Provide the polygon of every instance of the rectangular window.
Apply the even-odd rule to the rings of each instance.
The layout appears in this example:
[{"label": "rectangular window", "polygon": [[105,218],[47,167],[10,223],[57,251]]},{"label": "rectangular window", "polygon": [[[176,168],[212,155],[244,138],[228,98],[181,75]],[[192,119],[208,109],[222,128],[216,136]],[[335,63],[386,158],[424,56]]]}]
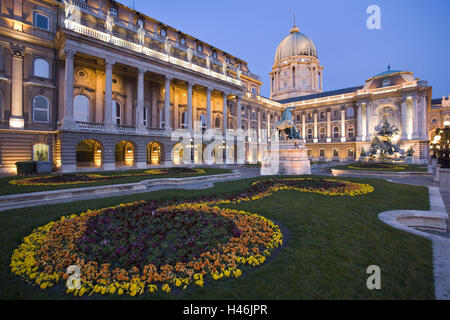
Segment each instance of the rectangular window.
[{"label": "rectangular window", "polygon": [[39,28],[45,30],[49,31],[49,18],[46,16],[42,14],[35,12],[34,15],[34,26]]},{"label": "rectangular window", "polygon": [[307,153],[309,158],[310,158],[312,153],[310,148],[309,150],[308,148]]},{"label": "rectangular window", "polygon": [[320,149],[319,152],[319,156],[321,157],[325,157],[325,149]]},{"label": "rectangular window", "polygon": [[110,10],[110,14],[113,16],[117,17],[118,15],[118,10],[117,8],[111,7]]},{"label": "rectangular window", "polygon": [[352,158],[353,160],[354,156],[354,150],[352,149],[348,149],[347,157],[350,158]]},{"label": "rectangular window", "polygon": [[49,161],[49,146],[46,144],[37,144],[33,145],[33,161]]},{"label": "rectangular window", "polygon": [[333,156],[334,158],[338,158],[339,156],[339,149],[333,149]]},{"label": "rectangular window", "polygon": [[49,122],[49,104],[48,99],[42,96],[36,96],[33,100],[33,121],[36,122]]},{"label": "rectangular window", "polygon": [[147,109],[145,106],[143,109],[143,118],[144,126],[147,127]]}]

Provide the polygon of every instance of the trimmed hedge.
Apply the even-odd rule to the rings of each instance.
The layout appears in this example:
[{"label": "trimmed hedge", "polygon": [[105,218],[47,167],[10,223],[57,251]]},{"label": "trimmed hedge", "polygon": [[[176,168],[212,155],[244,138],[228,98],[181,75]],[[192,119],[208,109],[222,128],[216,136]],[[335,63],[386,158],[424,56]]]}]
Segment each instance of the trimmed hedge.
[{"label": "trimmed hedge", "polygon": [[18,175],[22,175],[35,174],[36,172],[36,161],[29,161],[25,162],[16,162],[15,164],[17,169],[17,173]]}]

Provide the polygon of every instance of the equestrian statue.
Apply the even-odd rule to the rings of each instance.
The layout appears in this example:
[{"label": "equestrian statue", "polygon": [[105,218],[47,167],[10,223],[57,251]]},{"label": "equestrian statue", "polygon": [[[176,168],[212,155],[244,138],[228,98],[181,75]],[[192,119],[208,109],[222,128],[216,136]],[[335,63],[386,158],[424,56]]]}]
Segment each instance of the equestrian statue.
[{"label": "equestrian statue", "polygon": [[301,139],[300,133],[294,123],[293,116],[291,110],[295,109],[293,107],[287,107],[284,111],[282,115],[281,120],[276,122],[275,124],[276,130],[277,128],[280,135],[283,130],[286,134],[288,139],[292,140],[293,139]]}]

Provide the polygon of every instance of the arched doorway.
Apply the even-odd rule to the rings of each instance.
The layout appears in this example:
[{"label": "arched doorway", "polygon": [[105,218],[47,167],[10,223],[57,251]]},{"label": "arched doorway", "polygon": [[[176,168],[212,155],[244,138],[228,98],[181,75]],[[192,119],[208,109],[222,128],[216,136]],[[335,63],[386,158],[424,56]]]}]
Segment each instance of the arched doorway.
[{"label": "arched doorway", "polygon": [[147,164],[153,165],[157,165],[161,164],[161,153],[162,147],[161,149],[161,144],[157,142],[150,142],[147,146]]},{"label": "arched doorway", "polygon": [[173,148],[172,151],[172,161],[174,165],[181,165],[183,160],[183,145],[180,143],[176,143]]},{"label": "arched doorway", "polygon": [[81,141],[77,144],[76,151],[76,166],[81,168],[84,167],[102,167],[102,145],[98,141],[90,139],[85,140]]},{"label": "arched doorway", "polygon": [[134,166],[134,159],[135,149],[133,143],[129,141],[121,141],[116,144],[115,149],[115,163],[116,167],[125,166],[129,167]]}]

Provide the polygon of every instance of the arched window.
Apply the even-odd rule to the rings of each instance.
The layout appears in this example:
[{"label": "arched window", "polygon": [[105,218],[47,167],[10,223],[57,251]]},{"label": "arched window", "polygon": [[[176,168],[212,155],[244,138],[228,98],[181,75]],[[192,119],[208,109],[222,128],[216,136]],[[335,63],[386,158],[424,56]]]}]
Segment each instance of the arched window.
[{"label": "arched window", "polygon": [[187,127],[187,112],[185,111],[183,112],[182,112],[180,121],[181,125],[182,130],[183,129],[187,129],[188,125]]},{"label": "arched window", "polygon": [[38,96],[34,97],[32,102],[33,104],[33,121],[36,122],[49,122],[49,102],[47,98],[43,96]]},{"label": "arched window", "polygon": [[339,138],[339,127],[334,127],[333,130],[333,138]]},{"label": "arched window", "polygon": [[89,100],[86,96],[82,95],[78,95],[74,97],[73,107],[74,109],[74,115],[75,121],[85,122],[89,122],[90,121],[89,116],[90,112],[90,104]]},{"label": "arched window", "polygon": [[320,139],[325,139],[325,128],[323,127],[321,127],[319,131],[319,135]]},{"label": "arched window", "polygon": [[354,116],[354,109],[350,107],[346,109],[347,113],[347,117],[349,118],[353,118]]},{"label": "arched window", "polygon": [[325,119],[325,112],[323,111],[321,112],[320,113],[320,119],[323,119],[321,120]]},{"label": "arched window", "polygon": [[221,121],[220,117],[216,117],[215,120],[215,128],[221,128]]},{"label": "arched window", "polygon": [[34,60],[34,76],[44,78],[49,79],[50,77],[49,63],[45,60],[41,58],[38,58]]},{"label": "arched window", "polygon": [[121,123],[121,116],[122,112],[120,103],[116,100],[113,100],[112,103],[112,108],[113,120],[114,124],[120,125]]},{"label": "arched window", "polygon": [[311,128],[308,128],[307,133],[307,139],[312,139],[313,135],[312,130]]},{"label": "arched window", "polygon": [[308,119],[308,120],[312,120],[313,116],[312,117],[312,113],[308,113],[308,117],[307,115]]},{"label": "arched window", "polygon": [[204,114],[201,114],[199,118],[200,123],[200,127],[199,129],[203,132],[207,131],[206,130],[206,118]]},{"label": "arched window", "polygon": [[349,138],[353,138],[354,136],[354,128],[353,126],[349,126],[348,129],[348,136]]}]

